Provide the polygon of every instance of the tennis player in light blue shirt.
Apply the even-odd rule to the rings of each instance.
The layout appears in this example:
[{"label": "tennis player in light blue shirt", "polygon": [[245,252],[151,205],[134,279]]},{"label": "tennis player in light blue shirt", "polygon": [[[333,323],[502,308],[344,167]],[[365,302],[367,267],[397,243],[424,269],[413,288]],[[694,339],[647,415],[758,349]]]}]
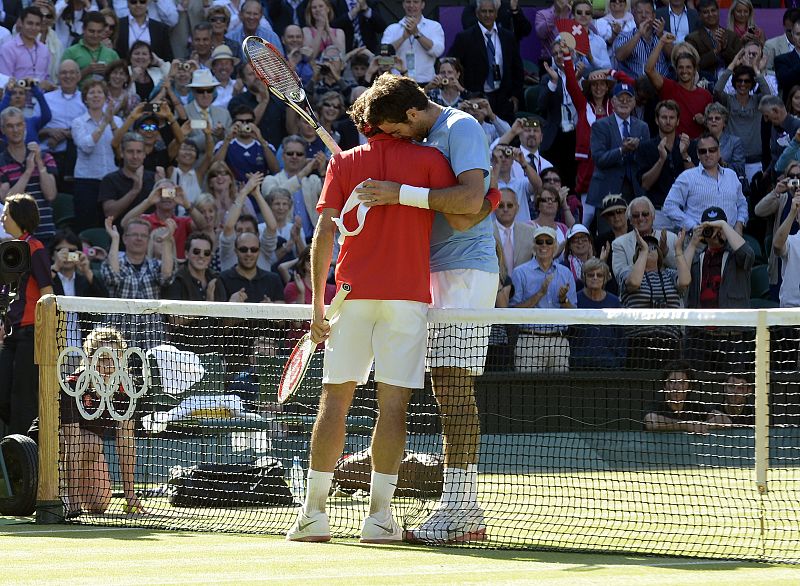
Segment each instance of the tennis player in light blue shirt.
[{"label": "tennis player in light blue shirt", "polygon": [[[478,121],[466,113],[432,103],[413,80],[384,73],[368,91],[370,95],[368,119],[371,126],[394,136],[416,140],[440,150],[449,161],[459,183],[453,187],[434,190],[388,182],[366,181],[356,190],[366,206],[400,204],[436,210],[431,241],[431,292],[435,308],[489,309],[494,307],[499,281],[499,266],[495,248],[490,204],[485,199],[490,177],[489,150],[485,135]],[[441,500],[429,518],[406,534],[408,540],[430,543],[460,542],[485,539],[486,527],[483,511],[477,499],[480,430],[474,396],[473,376],[483,371],[488,343],[489,326],[461,325],[429,326],[429,362],[434,392],[442,414],[444,443],[444,482]],[[449,413],[452,404],[459,412]]]}]

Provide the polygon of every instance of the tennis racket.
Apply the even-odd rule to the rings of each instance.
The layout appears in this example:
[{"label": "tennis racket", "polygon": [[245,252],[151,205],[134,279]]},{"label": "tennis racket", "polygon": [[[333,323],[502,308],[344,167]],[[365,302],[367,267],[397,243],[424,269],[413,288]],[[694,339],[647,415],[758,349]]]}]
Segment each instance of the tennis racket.
[{"label": "tennis racket", "polygon": [[300,80],[293,68],[274,45],[256,36],[249,36],[242,42],[242,49],[251,64],[256,75],[262,80],[273,95],[288,106],[311,125],[327,147],[334,154],[341,152],[341,148],[324,128],[320,124],[309,102]]},{"label": "tennis racket", "polygon": [[[292,397],[300,386],[304,378],[313,355],[317,347],[316,343],[312,341],[310,332],[305,334],[298,342],[291,353],[284,367],[278,389],[278,402],[282,404]],[[325,321],[330,320],[339,310],[343,302],[351,290],[351,286],[344,282],[340,289],[334,297],[325,313]]]}]

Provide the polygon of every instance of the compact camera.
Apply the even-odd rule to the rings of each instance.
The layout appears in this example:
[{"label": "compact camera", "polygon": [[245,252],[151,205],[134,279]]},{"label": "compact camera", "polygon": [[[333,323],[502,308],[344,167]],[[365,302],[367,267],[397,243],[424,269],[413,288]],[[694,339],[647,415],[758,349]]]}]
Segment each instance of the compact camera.
[{"label": "compact camera", "polygon": [[252,129],[252,128],[250,123],[244,123],[246,124],[242,124],[241,127],[242,132],[246,133],[250,133]]},{"label": "compact camera", "polygon": [[178,69],[183,71],[187,71],[191,70],[191,64],[187,62],[183,62],[178,65]]},{"label": "compact camera", "polygon": [[787,187],[795,189],[800,187],[800,179],[799,179],[793,178],[795,179],[789,179],[787,183]]},{"label": "compact camera", "polygon": [[67,261],[70,262],[79,262],[80,258],[80,254],[77,252],[68,252],[67,255]]},{"label": "compact camera", "polygon": [[176,189],[174,188],[162,188],[161,193],[161,197],[164,199],[174,199],[176,195]]},{"label": "compact camera", "polygon": [[16,84],[18,87],[25,88],[29,87],[29,83],[28,80],[24,79],[20,79],[18,80],[17,80]]},{"label": "compact camera", "polygon": [[449,79],[447,78],[442,78],[440,81],[440,85],[445,86],[449,85]]},{"label": "compact camera", "polygon": [[512,157],[513,153],[513,148],[508,146],[503,149],[503,153],[504,153],[506,157]]}]

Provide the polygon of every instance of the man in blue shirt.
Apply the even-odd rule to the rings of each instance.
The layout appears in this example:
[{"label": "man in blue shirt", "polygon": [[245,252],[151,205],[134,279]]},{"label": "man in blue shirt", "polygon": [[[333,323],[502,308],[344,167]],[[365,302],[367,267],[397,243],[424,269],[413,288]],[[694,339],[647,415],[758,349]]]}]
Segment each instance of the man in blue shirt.
[{"label": "man in blue shirt", "polygon": [[[459,183],[451,188],[430,190],[390,182],[368,181],[357,190],[367,206],[400,204],[437,210],[431,238],[431,289],[434,308],[493,308],[498,286],[498,266],[489,202],[483,202],[489,185],[489,153],[483,130],[473,117],[453,108],[445,108],[430,101],[413,80],[384,73],[370,88],[369,124],[388,134],[419,141],[439,149],[448,159]],[[473,384],[473,376],[483,372],[490,328],[449,325],[429,328],[429,358],[433,388],[442,416],[445,469],[442,498],[433,513],[420,527],[407,532],[407,540],[439,543],[484,539],[486,528],[482,509],[477,500],[477,468],[480,434]]]}]

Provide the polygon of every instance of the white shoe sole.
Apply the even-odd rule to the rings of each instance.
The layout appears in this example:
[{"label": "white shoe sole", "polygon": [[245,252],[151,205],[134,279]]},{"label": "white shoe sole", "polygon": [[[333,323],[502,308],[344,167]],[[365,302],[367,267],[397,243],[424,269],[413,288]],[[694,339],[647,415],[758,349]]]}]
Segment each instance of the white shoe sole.
[{"label": "white shoe sole", "polygon": [[448,532],[432,530],[431,531],[409,530],[405,532],[405,541],[411,543],[434,544],[463,543],[477,541],[483,541],[487,539],[486,528],[482,527],[462,534],[456,534],[444,536]]}]

